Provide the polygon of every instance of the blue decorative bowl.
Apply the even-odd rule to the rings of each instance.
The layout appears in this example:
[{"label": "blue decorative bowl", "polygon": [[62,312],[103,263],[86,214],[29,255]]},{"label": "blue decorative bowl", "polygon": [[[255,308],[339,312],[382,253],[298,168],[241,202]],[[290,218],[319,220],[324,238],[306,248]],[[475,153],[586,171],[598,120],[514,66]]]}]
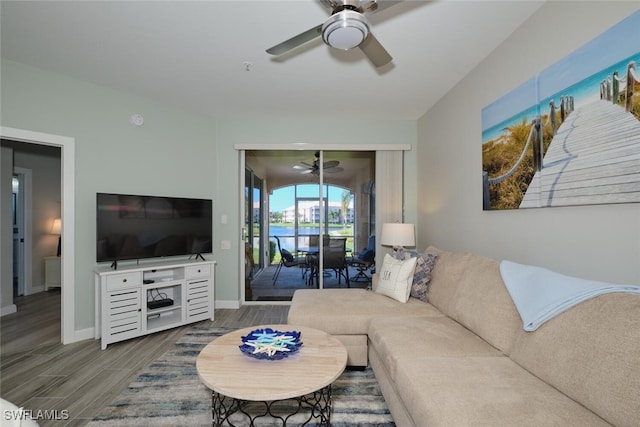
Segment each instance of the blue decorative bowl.
[{"label": "blue decorative bowl", "polygon": [[252,330],[248,335],[242,337],[242,343],[239,347],[242,352],[251,357],[268,360],[279,360],[285,358],[299,350],[303,343],[300,340],[301,332],[295,331],[288,331],[284,332],[268,328]]}]

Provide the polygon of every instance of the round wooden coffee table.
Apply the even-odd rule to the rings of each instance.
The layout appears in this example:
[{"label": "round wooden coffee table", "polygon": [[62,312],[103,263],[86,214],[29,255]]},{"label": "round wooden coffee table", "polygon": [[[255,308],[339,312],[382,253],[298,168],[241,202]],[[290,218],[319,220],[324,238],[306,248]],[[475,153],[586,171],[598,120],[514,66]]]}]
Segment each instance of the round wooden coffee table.
[{"label": "round wooden coffee table", "polygon": [[[231,332],[212,341],[200,353],[196,361],[196,366],[199,377],[207,387],[212,390],[212,405],[213,425],[245,425],[237,422],[239,417],[253,426],[257,419],[267,416],[281,420],[283,427],[287,420],[306,415],[305,408],[310,408],[308,419],[304,423],[314,418],[320,418],[320,425],[330,425],[331,405],[331,383],[340,376],[346,367],[347,351],[343,344],[334,337],[324,332],[311,328],[280,324],[255,326]],[[301,331],[300,339],[303,344],[298,351],[281,360],[259,360],[242,353],[239,348],[242,343],[241,337],[249,334],[252,330],[269,328],[281,331]]]}]

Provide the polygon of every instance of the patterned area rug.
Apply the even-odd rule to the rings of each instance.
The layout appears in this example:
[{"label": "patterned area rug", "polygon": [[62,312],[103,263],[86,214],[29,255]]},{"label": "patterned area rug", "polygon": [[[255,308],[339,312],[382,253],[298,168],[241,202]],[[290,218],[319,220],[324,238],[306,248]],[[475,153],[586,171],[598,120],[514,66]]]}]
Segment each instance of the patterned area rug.
[{"label": "patterned area rug", "polygon": [[[135,380],[110,405],[105,408],[88,425],[94,427],[105,426],[211,426],[211,392],[202,384],[197,375],[195,361],[201,349],[213,339],[230,331],[230,329],[195,326],[176,342],[175,346],[145,368]],[[378,426],[385,427],[395,427],[372,370],[368,368],[362,371],[347,370],[332,384],[332,406],[331,425],[338,427]],[[281,425],[265,419],[260,421],[259,425]],[[301,425],[293,419],[287,422],[288,426]],[[248,425],[239,422],[237,426]]]}]

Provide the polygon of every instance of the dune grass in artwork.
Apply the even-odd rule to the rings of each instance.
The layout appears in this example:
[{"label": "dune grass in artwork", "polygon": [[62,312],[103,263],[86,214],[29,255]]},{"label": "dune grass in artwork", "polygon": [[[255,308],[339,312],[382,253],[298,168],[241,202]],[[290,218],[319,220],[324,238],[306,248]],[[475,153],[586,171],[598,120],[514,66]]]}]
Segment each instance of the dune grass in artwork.
[{"label": "dune grass in artwork", "polygon": [[[524,117],[520,123],[506,128],[502,136],[484,144],[482,156],[483,160],[483,170],[487,172],[489,177],[495,177],[503,175],[518,161],[526,144],[533,123],[528,121]],[[509,178],[498,184],[490,186],[490,197],[491,209],[518,209],[521,202],[535,173],[533,158],[533,149],[530,145],[518,170]],[[543,125],[543,155],[546,151],[553,136],[553,130],[550,124]],[[542,116],[542,124],[547,123],[548,116]],[[558,114],[558,122],[560,119]]]},{"label": "dune grass in artwork", "polygon": [[[631,106],[630,111],[640,122],[640,82],[635,82],[633,92],[631,99]],[[620,94],[620,100],[619,105],[626,105],[626,94]]]}]

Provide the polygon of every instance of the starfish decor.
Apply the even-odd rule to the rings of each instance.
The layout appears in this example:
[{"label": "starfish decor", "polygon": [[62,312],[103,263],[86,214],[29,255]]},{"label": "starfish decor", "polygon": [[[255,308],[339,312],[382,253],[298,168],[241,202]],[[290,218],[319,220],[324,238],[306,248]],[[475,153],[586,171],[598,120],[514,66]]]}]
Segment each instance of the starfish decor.
[{"label": "starfish decor", "polygon": [[240,346],[241,351],[257,358],[278,359],[285,357],[290,353],[297,351],[302,344],[300,340],[300,332],[293,331],[287,332],[278,331],[268,328],[264,329],[256,329],[246,336],[242,336],[243,345]]}]

